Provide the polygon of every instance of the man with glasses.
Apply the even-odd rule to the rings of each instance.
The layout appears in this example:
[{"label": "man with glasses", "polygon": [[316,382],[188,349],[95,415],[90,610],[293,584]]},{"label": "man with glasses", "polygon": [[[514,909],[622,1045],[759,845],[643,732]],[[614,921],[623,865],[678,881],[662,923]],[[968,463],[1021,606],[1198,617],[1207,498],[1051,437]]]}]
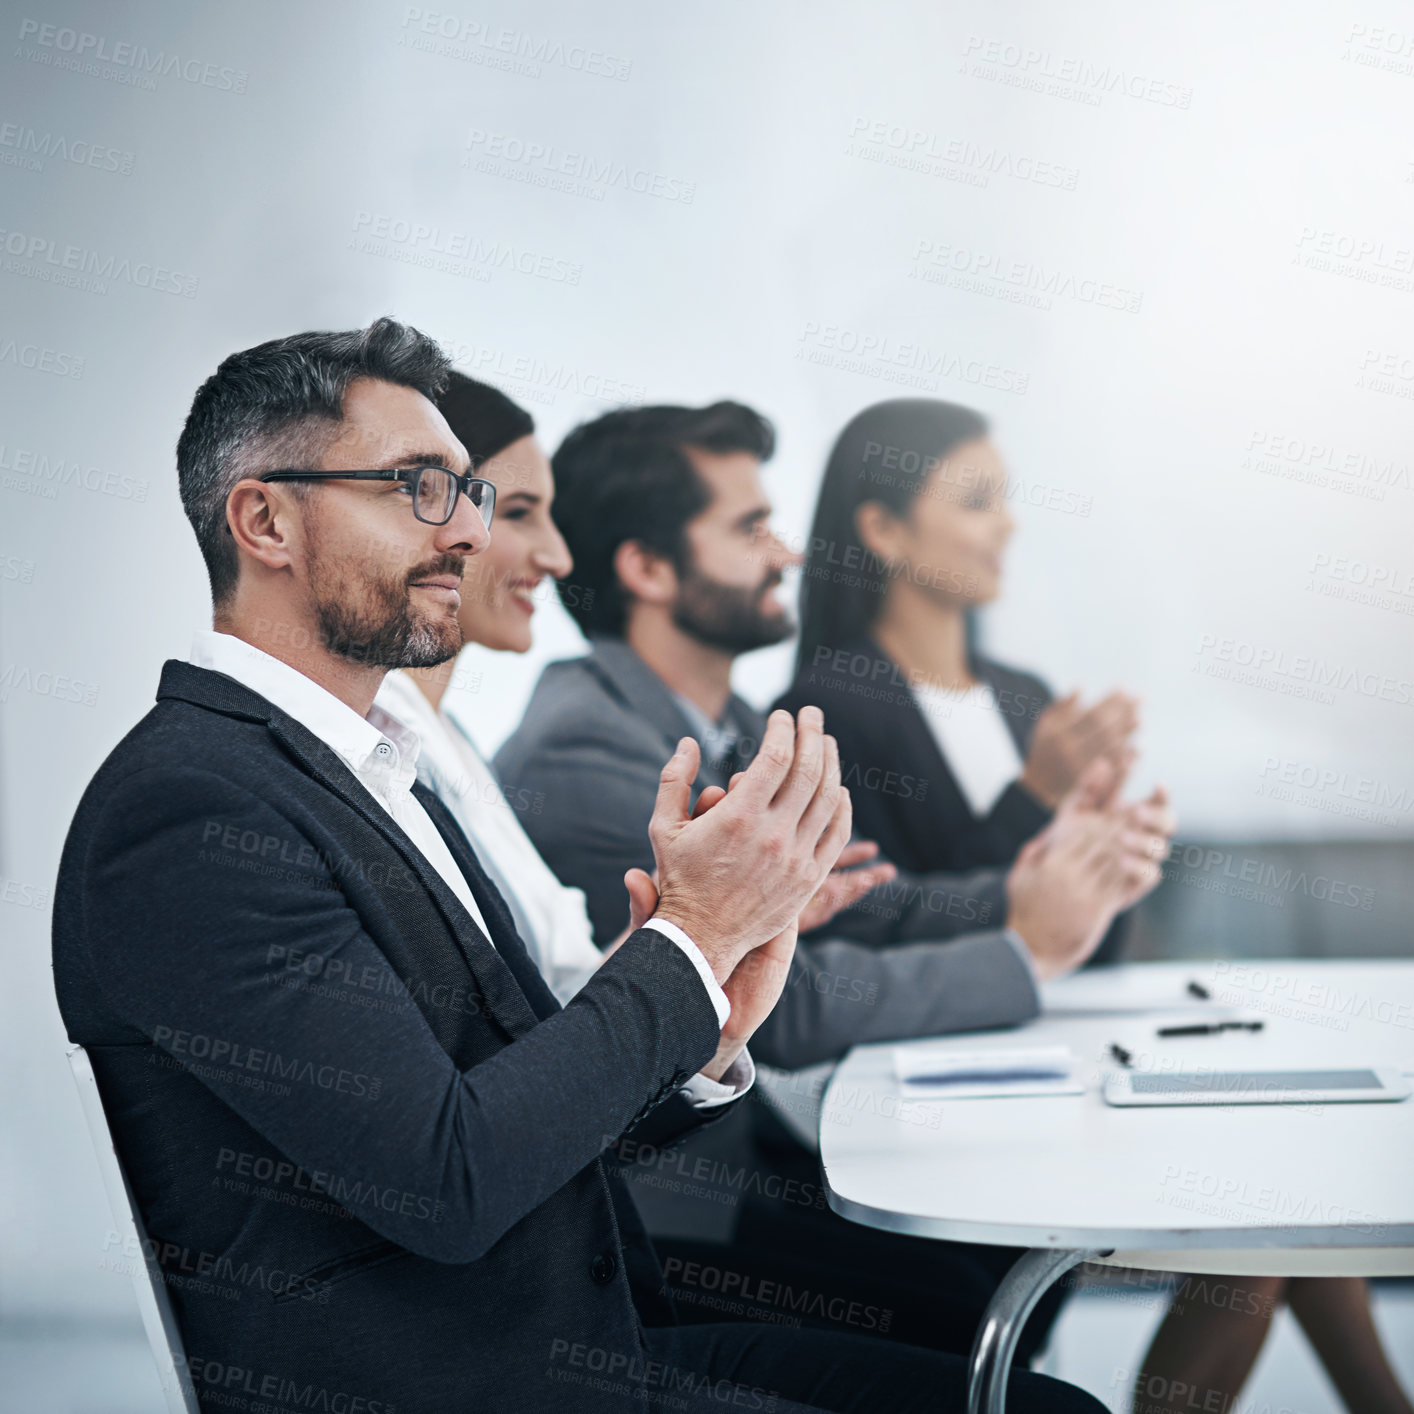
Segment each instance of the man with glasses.
[{"label": "man with glasses", "polygon": [[[385,319],[360,332],[299,334],[230,356],[198,392],[178,445],[179,488],[211,578],[215,628],[198,634],[190,661],[165,663],[155,706],[101,765],[78,807],[61,860],[53,920],[56,990],[69,1037],[89,1050],[117,1149],[171,1288],[190,1380],[203,1409],[290,1407],[433,1414],[464,1410],[776,1409],[898,1410],[962,1406],[959,1360],[806,1331],[679,1327],[621,1174],[601,1154],[625,1133],[657,1146],[729,1109],[754,1077],[745,1045],[781,991],[800,910],[827,876],[849,834],[850,802],[818,710],[773,716],[758,759],[733,788],[687,805],[698,752],[685,740],[665,764],[652,829],[659,880],[656,910],[562,1009],[530,962],[505,905],[445,807],[416,780],[417,735],[373,703],[385,670],[445,662],[460,647],[457,588],[467,559],[486,548],[493,500],[433,402],[447,373],[444,355],[419,332]],[[1067,1386],[1017,1377],[1012,1409],[1098,1409]]]}]

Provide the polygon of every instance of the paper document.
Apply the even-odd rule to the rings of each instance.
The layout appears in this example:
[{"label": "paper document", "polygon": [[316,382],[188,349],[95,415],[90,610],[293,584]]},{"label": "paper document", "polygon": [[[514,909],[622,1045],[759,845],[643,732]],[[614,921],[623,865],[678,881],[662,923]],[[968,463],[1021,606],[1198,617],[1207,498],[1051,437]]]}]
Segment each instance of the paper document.
[{"label": "paper document", "polygon": [[904,1099],[977,1098],[987,1097],[1083,1094],[1085,1087],[1077,1076],[1075,1056],[1069,1047],[1059,1046],[1012,1050],[990,1049],[965,1051],[951,1048],[913,1047],[895,1048],[895,1067]]}]

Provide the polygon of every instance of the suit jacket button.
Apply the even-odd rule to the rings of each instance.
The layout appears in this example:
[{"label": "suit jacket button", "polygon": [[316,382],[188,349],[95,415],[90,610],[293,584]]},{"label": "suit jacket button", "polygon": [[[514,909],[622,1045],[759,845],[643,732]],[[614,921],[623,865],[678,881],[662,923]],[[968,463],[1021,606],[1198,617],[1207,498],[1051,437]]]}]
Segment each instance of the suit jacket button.
[{"label": "suit jacket button", "polygon": [[597,1284],[608,1285],[614,1278],[617,1268],[616,1259],[610,1254],[598,1254],[591,1263],[590,1270],[591,1277]]}]

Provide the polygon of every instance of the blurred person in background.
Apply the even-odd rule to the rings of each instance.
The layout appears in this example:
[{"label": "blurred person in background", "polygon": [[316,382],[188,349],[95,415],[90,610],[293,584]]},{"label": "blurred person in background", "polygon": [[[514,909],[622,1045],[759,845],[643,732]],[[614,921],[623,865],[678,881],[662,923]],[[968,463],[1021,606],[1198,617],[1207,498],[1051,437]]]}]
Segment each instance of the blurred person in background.
[{"label": "blurred person in background", "polygon": [[[1038,677],[998,663],[976,649],[973,614],[1001,594],[1003,558],[1016,525],[1007,507],[1008,474],[981,413],[936,399],[899,399],[872,405],[855,416],[838,436],[826,465],[801,573],[801,628],[794,683],[774,706],[820,705],[840,745],[844,779],[853,788],[855,825],[905,868],[921,870],[1009,864],[1047,823],[1064,795],[1097,758],[1112,762],[1117,785],[1135,757],[1131,740],[1139,725],[1137,698],[1117,691],[1087,707],[1074,692],[1058,702]],[[1158,1414],[1187,1410],[1185,1389],[1236,1397],[1255,1363],[1276,1310],[1285,1298],[1350,1409],[1364,1414],[1411,1414],[1373,1325],[1367,1285],[1361,1278],[1189,1278],[1154,1339],[1136,1385],[1135,1410]],[[860,789],[860,783],[890,773],[910,773],[929,782],[926,794]],[[1113,956],[1125,920],[1120,918],[1103,948]]]},{"label": "blurred person in background", "polygon": [[[1131,740],[1139,724],[1137,698],[1117,691],[1087,706],[1074,691],[1058,702],[1039,678],[996,662],[976,649],[974,611],[999,596],[1004,552],[1015,527],[1006,500],[1007,478],[982,416],[971,409],[932,399],[900,399],[869,406],[850,421],[835,442],[822,481],[801,576],[801,626],[794,682],[777,703],[812,701],[825,707],[856,792],[856,828],[903,868],[918,871],[1008,865],[1049,822],[1058,803],[1095,759],[1109,760],[1118,791],[1133,759]],[[927,789],[902,792],[857,787],[889,772],[913,774]],[[1125,928],[1122,919],[1096,952],[1109,959],[1120,949]]]}]

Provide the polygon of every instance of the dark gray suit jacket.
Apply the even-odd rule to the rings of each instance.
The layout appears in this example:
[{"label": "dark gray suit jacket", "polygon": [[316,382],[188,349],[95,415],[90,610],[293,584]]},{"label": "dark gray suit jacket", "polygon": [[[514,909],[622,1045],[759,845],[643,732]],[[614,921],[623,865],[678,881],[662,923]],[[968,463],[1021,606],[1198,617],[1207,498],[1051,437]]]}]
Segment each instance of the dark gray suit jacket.
[{"label": "dark gray suit jacket", "polygon": [[[870,893],[851,910],[802,942],[783,997],[751,1043],[754,1056],[767,1064],[792,1069],[840,1058],[853,1044],[1016,1024],[1037,1015],[1038,999],[1029,966],[1000,926],[1005,909],[1001,875],[988,871],[970,875],[907,875]],[[540,853],[563,882],[585,890],[597,940],[606,945],[627,922],[623,873],[630,867],[654,868],[647,832],[662,766],[682,736],[695,734],[670,691],[623,640],[595,637],[590,656],[550,664],[537,683],[523,721],[494,758],[504,789],[543,795],[543,808],[520,817]],[[745,737],[740,765],[753,756],[765,723],[761,714],[734,695],[730,711]],[[704,758],[693,792],[727,781],[727,763]]]},{"label": "dark gray suit jacket", "polygon": [[425,787],[414,787],[468,882],[495,946],[424,857],[327,744],[257,693],[221,674],[169,660],[153,710],[114,748],[81,799],[62,854],[53,919],[55,987],[69,1038],[88,1047],[113,1135],[169,1281],[193,1380],[211,1408],[226,1408],[232,1390],[272,1403],[383,1411],[622,1409],[628,1401],[562,1382],[575,1346],[643,1363],[643,1326],[673,1323],[660,1270],[617,1165],[600,1154],[627,1131],[654,1145],[717,1114],[692,1110],[676,1089],[714,1054],[720,1031],[700,977],[679,949],[655,930],[636,931],[563,1010],[531,964],[506,908],[448,811]]}]

